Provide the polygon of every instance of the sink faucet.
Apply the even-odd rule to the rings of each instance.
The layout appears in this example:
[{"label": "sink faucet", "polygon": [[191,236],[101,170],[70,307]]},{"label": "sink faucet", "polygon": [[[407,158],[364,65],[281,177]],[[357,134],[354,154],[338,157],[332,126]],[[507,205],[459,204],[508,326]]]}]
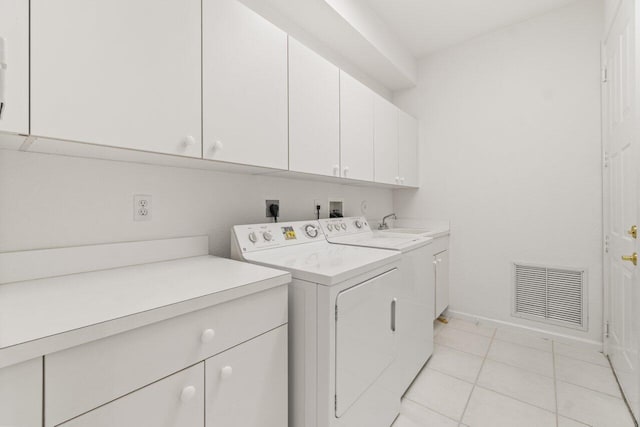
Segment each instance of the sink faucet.
[{"label": "sink faucet", "polygon": [[389,218],[397,219],[397,217],[395,213],[392,213],[383,217],[382,222],[378,227],[379,230],[384,230],[389,229],[389,225],[385,221]]}]

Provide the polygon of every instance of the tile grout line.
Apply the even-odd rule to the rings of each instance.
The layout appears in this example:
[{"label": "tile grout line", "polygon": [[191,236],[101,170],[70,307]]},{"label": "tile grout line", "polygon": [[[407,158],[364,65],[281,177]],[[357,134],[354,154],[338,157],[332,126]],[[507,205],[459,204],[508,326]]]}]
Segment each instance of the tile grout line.
[{"label": "tile grout line", "polygon": [[556,427],[560,426],[559,425],[558,400],[557,382],[556,365],[555,342],[556,341],[551,340],[552,354],[553,377],[554,393],[555,409]]},{"label": "tile grout line", "polygon": [[493,332],[492,336],[490,338],[489,346],[488,346],[479,369],[478,374],[477,374],[471,390],[468,397],[467,401],[462,412],[460,416],[459,425],[461,425],[465,414],[467,410],[472,396],[477,386],[478,381],[485,363],[487,359],[488,354],[493,344],[494,340],[497,330],[497,327]]}]

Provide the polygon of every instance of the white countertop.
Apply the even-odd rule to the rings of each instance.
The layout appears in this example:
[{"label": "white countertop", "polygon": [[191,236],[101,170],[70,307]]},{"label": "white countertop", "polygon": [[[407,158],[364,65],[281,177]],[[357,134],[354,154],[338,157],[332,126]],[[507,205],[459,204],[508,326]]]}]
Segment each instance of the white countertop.
[{"label": "white countertop", "polygon": [[0,367],[6,366],[128,330],[289,283],[292,276],[287,272],[212,256],[197,256],[188,258],[55,277],[11,283],[0,285]]}]

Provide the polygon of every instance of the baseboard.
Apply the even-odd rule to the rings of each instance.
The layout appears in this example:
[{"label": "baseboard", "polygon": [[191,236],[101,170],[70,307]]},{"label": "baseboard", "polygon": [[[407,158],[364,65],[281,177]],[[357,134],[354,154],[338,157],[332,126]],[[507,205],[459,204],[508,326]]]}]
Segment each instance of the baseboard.
[{"label": "baseboard", "polygon": [[575,345],[602,352],[603,350],[603,342],[580,338],[536,328],[521,325],[516,323],[508,322],[468,313],[448,309],[445,313],[446,316],[476,323],[477,322],[496,327],[508,327],[514,329],[518,329],[533,335],[572,345]]}]

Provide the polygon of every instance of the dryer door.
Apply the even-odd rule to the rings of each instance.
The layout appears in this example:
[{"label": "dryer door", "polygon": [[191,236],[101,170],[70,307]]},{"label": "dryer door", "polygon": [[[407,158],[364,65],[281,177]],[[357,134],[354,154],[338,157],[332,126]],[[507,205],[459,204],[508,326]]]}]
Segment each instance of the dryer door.
[{"label": "dryer door", "polygon": [[336,326],[336,416],[341,417],[379,377],[393,361],[395,356],[395,311],[394,292],[400,280],[398,270],[394,269],[339,293],[336,300],[337,317]]}]

